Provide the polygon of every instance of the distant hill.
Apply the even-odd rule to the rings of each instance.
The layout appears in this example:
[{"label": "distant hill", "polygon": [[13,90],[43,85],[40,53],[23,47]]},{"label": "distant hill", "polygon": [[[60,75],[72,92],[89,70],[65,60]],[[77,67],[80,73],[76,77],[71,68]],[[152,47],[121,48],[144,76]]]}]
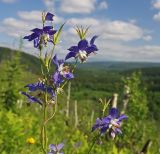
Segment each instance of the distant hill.
[{"label": "distant hill", "polygon": [[[108,62],[91,62],[85,63],[82,65],[78,65],[79,70],[80,69],[87,70],[108,70],[123,71],[136,69],[147,68],[160,67],[160,63],[135,62],[121,62],[112,61]],[[31,71],[37,73],[39,72],[39,59],[36,57],[32,55],[22,52],[20,52],[21,57],[21,62],[26,65],[27,65],[27,68]],[[15,52],[19,52],[8,48],[0,47],[0,62],[2,62],[4,60],[9,60],[11,56],[14,56]]]},{"label": "distant hill", "polygon": [[9,60],[10,60],[12,56],[14,56],[15,53],[18,52],[20,53],[21,59],[21,63],[26,66],[26,68],[30,71],[35,73],[39,73],[39,67],[40,63],[38,58],[32,55],[22,52],[8,48],[0,47],[0,64],[2,61]]},{"label": "distant hill", "polygon": [[137,69],[147,68],[160,67],[160,63],[156,63],[142,62],[122,62],[111,61],[107,62],[93,62],[85,63],[82,65],[77,66],[80,68],[91,70],[92,69],[97,69],[110,70],[123,71]]}]

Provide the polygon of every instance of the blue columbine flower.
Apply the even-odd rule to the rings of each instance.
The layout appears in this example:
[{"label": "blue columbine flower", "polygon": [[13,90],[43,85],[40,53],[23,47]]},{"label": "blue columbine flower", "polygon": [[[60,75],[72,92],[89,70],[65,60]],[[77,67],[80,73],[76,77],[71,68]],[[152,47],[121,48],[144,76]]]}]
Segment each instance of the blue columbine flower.
[{"label": "blue columbine flower", "polygon": [[39,90],[45,92],[47,91],[53,98],[55,96],[54,89],[52,87],[48,86],[46,86],[41,80],[40,82],[32,83],[25,86],[26,87],[28,88],[30,92],[33,92]]},{"label": "blue columbine flower", "polygon": [[62,152],[60,152],[64,145],[65,144],[61,143],[57,145],[53,144],[50,144],[49,146],[50,152],[47,154],[65,154]]},{"label": "blue columbine flower", "polygon": [[[51,101],[52,99],[54,102],[55,94],[53,87],[49,86],[46,86],[41,80],[40,82],[32,83],[25,86],[26,87],[29,89],[29,92],[34,92],[38,90],[44,92],[48,92],[46,93],[50,94]],[[42,105],[41,101],[39,101],[41,100],[35,97],[31,96],[28,94],[24,92],[20,92],[24,95],[28,97],[26,98],[28,98],[30,102],[36,102]]]},{"label": "blue columbine flower", "polygon": [[31,103],[40,103],[38,104],[42,105],[41,101],[35,97],[28,94],[24,92],[21,92],[21,94],[26,95],[24,96],[28,96],[27,97]]},{"label": "blue columbine flower", "polygon": [[35,92],[33,91],[40,90],[45,91],[45,86],[43,82],[35,82],[37,83],[32,83],[25,86],[26,87],[28,88],[30,92]]},{"label": "blue columbine flower", "polygon": [[56,54],[53,58],[53,62],[56,66],[56,71],[53,76],[54,84],[57,86],[55,87],[59,87],[60,85],[64,80],[65,79],[69,80],[74,78],[74,76],[72,72],[70,70],[69,66],[64,66],[64,62],[66,61],[62,60],[58,60],[57,56]]},{"label": "blue columbine flower", "polygon": [[128,117],[124,114],[123,114],[119,116],[118,109],[114,108],[111,108],[109,112],[109,115],[108,116],[101,119],[99,118],[97,118],[96,123],[93,125],[92,130],[93,132],[96,129],[100,129],[100,133],[103,134],[107,131],[109,131],[110,134],[112,138],[115,138],[115,135],[121,133],[122,133],[120,129],[121,127],[122,120],[126,119]]},{"label": "blue columbine flower", "polygon": [[45,45],[46,46],[48,42],[52,42],[53,44],[53,39],[54,35],[56,32],[56,30],[53,30],[53,26],[44,26],[43,29],[35,28],[30,31],[34,32],[30,35],[24,37],[24,39],[27,39],[29,41],[34,41],[34,47],[37,48],[41,45]]},{"label": "blue columbine flower", "polygon": [[90,41],[90,43],[87,43],[89,42],[85,39],[84,39],[80,41],[79,40],[78,46],[73,46],[68,49],[70,51],[67,55],[65,59],[66,60],[72,57],[79,58],[81,62],[87,61],[86,60],[89,54],[93,52],[94,53],[96,51],[98,51],[98,49],[96,45],[94,44],[95,40],[98,36],[94,36]]}]

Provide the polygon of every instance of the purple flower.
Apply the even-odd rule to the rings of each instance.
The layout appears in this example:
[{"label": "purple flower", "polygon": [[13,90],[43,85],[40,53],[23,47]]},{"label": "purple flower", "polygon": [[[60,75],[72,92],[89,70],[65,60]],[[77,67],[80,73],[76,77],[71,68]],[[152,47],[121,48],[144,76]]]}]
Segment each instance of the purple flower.
[{"label": "purple flower", "polygon": [[[55,93],[53,88],[49,86],[46,86],[41,80],[40,82],[32,83],[25,86],[26,87],[29,89],[29,92],[34,92],[38,90],[44,92],[48,92],[46,93],[50,94],[51,100],[54,100],[55,96]],[[31,96],[28,94],[24,92],[20,92],[24,95],[28,97],[26,98],[28,98],[30,102],[36,102],[40,104],[41,106],[42,104],[41,100],[35,97]],[[38,95],[39,97],[39,94]]]},{"label": "purple flower", "polygon": [[64,60],[58,60],[57,56],[56,54],[53,58],[53,62],[56,66],[56,71],[53,76],[54,84],[57,86],[55,87],[59,87],[60,85],[64,80],[65,79],[69,80],[74,78],[73,72],[72,74],[69,67],[70,66],[64,66]]},{"label": "purple flower", "polygon": [[53,37],[56,32],[57,31],[52,29],[54,28],[51,26],[47,26],[43,27],[43,29],[36,28],[31,30],[33,33],[30,35],[24,37],[24,39],[27,39],[29,41],[34,41],[34,47],[37,48],[41,45],[45,45],[46,46],[48,42],[52,42],[53,44]]},{"label": "purple flower", "polygon": [[47,91],[53,98],[55,96],[54,89],[52,87],[48,86],[46,86],[41,80],[40,82],[32,83],[25,86],[26,87],[28,88],[30,92],[33,92],[39,90],[45,92]]},{"label": "purple flower", "polygon": [[49,12],[48,12],[45,17],[45,21],[53,21],[53,19],[54,15]]},{"label": "purple flower", "polygon": [[38,104],[42,105],[41,101],[35,97],[28,94],[24,92],[20,92],[24,95],[27,96],[27,97],[31,103],[40,103]]},{"label": "purple flower", "polygon": [[35,92],[33,91],[40,90],[45,91],[45,86],[43,82],[35,82],[37,83],[32,83],[25,86],[26,87],[28,88],[30,92]]},{"label": "purple flower", "polygon": [[57,145],[53,144],[51,144],[49,145],[50,151],[48,154],[65,154],[62,152],[60,152],[64,145],[65,144],[61,143]]},{"label": "purple flower", "polygon": [[79,58],[81,62],[87,61],[86,60],[89,54],[93,52],[94,53],[96,51],[98,51],[98,49],[96,45],[94,44],[95,40],[98,36],[94,36],[90,41],[90,43],[87,43],[89,42],[85,39],[84,39],[80,41],[79,42],[77,46],[73,46],[68,49],[70,51],[65,58],[65,60],[66,60],[72,57]]},{"label": "purple flower", "polygon": [[108,116],[101,119],[99,118],[97,118],[96,123],[93,125],[92,130],[93,132],[95,129],[99,129],[101,134],[103,134],[107,131],[109,131],[110,134],[112,138],[115,138],[116,134],[122,133],[121,130],[120,131],[122,121],[128,117],[124,114],[123,114],[119,116],[118,109],[114,108],[111,108],[109,112],[109,115]]}]

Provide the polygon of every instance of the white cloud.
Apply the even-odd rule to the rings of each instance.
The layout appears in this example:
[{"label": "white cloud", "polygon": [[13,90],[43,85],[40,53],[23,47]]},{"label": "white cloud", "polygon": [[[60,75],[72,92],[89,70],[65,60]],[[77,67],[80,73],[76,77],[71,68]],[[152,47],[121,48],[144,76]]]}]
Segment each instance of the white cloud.
[{"label": "white cloud", "polygon": [[73,0],[62,0],[61,3],[61,11],[68,13],[81,13],[79,14],[87,13],[91,13],[95,8],[96,0],[79,0],[81,1]]},{"label": "white cloud", "polygon": [[155,0],[152,2],[153,8],[158,9],[160,9],[160,0]]},{"label": "white cloud", "polygon": [[106,1],[102,1],[101,3],[100,1],[99,8],[100,9],[107,9],[108,7],[108,5]]},{"label": "white cloud", "polygon": [[26,20],[33,21],[31,20],[36,21],[41,21],[42,12],[40,11],[35,10],[31,11],[20,11],[19,10],[18,15],[22,20]]},{"label": "white cloud", "polygon": [[122,44],[122,43],[110,41],[104,42],[106,41],[97,41],[97,43],[99,48],[98,55],[97,53],[96,57],[92,57],[92,60],[107,60],[105,59],[120,61],[128,61],[132,62],[137,61],[160,62],[160,46],[153,45],[149,45],[131,46]]},{"label": "white cloud", "polygon": [[7,18],[2,21],[2,26],[0,27],[0,31],[7,34],[7,35],[15,37],[26,36],[24,35],[28,34],[29,30],[34,28],[35,27],[40,26],[40,22],[29,22],[20,20],[13,18]]},{"label": "white cloud", "polygon": [[49,11],[53,11],[54,10],[54,6],[55,2],[54,4],[55,0],[43,0],[43,1],[45,5]]},{"label": "white cloud", "polygon": [[6,26],[15,28],[20,29],[24,29],[24,30],[28,29],[29,25],[25,22],[14,18],[7,18],[3,20],[3,24]]},{"label": "white cloud", "polygon": [[[12,18],[13,17],[6,18],[1,22],[0,31],[1,32],[13,37],[17,37],[24,36],[30,33],[29,32],[29,31],[34,28],[37,27],[41,28],[42,26],[41,20],[41,16],[42,12],[37,10],[33,10],[34,11],[20,11],[19,10],[18,15],[20,19]],[[60,17],[55,16],[54,18],[54,22],[55,24],[64,22],[64,19]]]},{"label": "white cloud", "polygon": [[[36,10],[32,10],[34,11],[19,11],[18,14],[19,18],[20,16],[20,19],[28,21],[41,22],[42,11]],[[54,23],[60,23],[64,22],[64,19],[56,15],[54,17]]]},{"label": "white cloud", "polygon": [[7,3],[14,3],[18,0],[0,0],[0,2]]},{"label": "white cloud", "polygon": [[153,19],[156,21],[160,21],[160,12],[159,12],[153,16]]},{"label": "white cloud", "polygon": [[100,24],[99,20],[98,20],[94,18],[92,18],[87,17],[82,19],[78,18],[72,18],[68,20],[68,23],[71,25],[80,25],[87,26],[94,25],[95,26]]},{"label": "white cloud", "polygon": [[144,36],[144,33],[142,29],[136,25],[128,22],[120,21],[117,20],[113,21],[108,21],[101,24],[101,28],[98,29],[99,33],[101,33],[103,36],[103,38],[114,40],[130,41],[140,39]]},{"label": "white cloud", "polygon": [[152,36],[148,35],[147,35],[142,38],[146,41],[148,41],[152,40]]},{"label": "white cloud", "polygon": [[[110,21],[111,20],[106,21],[102,20],[98,20],[94,18],[82,18],[84,19],[78,18],[71,18],[68,23],[71,25],[81,25],[85,26],[89,25],[90,26],[91,24],[92,33],[94,33],[99,35],[104,39],[118,41],[131,41],[141,39],[148,41],[152,39],[152,38],[148,33],[147,31],[133,23],[129,22],[122,21],[118,20]],[[73,34],[75,32],[72,27],[70,30],[69,28],[69,32]]]}]

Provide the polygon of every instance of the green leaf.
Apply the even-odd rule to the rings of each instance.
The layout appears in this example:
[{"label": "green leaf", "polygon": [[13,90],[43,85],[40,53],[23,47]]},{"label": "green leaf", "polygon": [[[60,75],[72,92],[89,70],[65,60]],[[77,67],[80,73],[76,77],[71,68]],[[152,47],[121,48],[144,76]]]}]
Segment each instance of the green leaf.
[{"label": "green leaf", "polygon": [[55,46],[59,41],[60,37],[60,36],[62,32],[63,26],[64,28],[65,23],[63,24],[62,24],[57,32],[54,36],[53,41]]}]

